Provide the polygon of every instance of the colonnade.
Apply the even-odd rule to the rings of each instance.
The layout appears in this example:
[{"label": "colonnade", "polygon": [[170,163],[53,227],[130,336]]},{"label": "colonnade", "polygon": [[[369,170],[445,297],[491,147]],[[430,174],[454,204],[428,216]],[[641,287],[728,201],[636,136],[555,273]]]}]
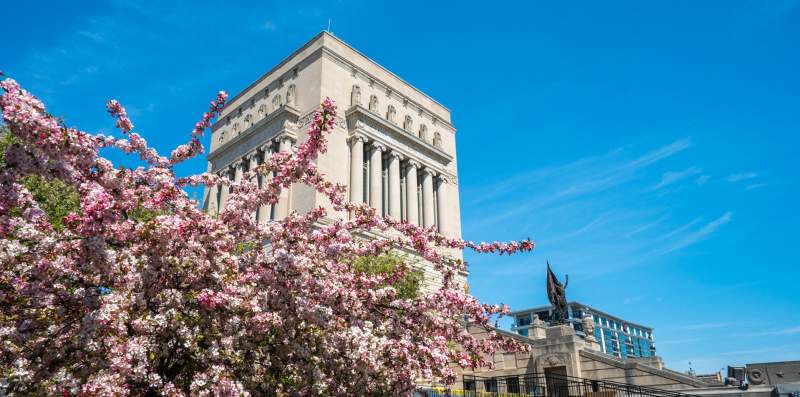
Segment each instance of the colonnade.
[{"label": "colonnade", "polygon": [[366,202],[381,214],[427,228],[435,225],[440,233],[450,236],[447,200],[448,178],[425,165],[377,142],[370,142],[362,136],[353,136],[350,140],[350,200],[357,203]]},{"label": "colonnade", "polygon": [[[245,172],[253,169],[264,162],[277,150],[284,152],[291,150],[293,140],[291,136],[284,135],[261,145],[225,167],[216,173],[221,177],[227,178],[235,183],[241,181]],[[282,218],[289,214],[289,189],[282,189],[277,204],[262,204],[252,216],[261,223]],[[217,213],[226,206],[230,191],[230,186],[216,185],[211,188],[209,211]],[[259,175],[257,183],[262,188],[271,176]]]}]

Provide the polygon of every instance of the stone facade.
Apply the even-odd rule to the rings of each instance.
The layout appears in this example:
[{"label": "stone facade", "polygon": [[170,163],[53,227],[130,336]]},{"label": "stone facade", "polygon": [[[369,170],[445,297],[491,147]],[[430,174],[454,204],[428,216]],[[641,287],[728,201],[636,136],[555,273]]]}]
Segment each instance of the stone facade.
[{"label": "stone facade", "polygon": [[[660,358],[654,357],[647,359],[621,359],[604,354],[599,351],[599,346],[595,341],[579,337],[569,325],[547,326],[539,320],[532,324],[530,337],[526,337],[498,329],[492,330],[529,345],[530,353],[512,353],[498,352],[491,358],[495,364],[494,370],[465,371],[460,375],[475,375],[481,377],[507,377],[533,373],[543,374],[550,370],[557,369],[565,375],[580,378],[609,381],[668,390],[684,391],[715,386],[689,375],[664,368]],[[486,338],[487,330],[470,325],[469,332],[479,338]],[[464,384],[457,384],[454,388],[463,388]]]},{"label": "stone facade", "polygon": [[[212,129],[212,141],[208,161],[208,171],[239,180],[244,172],[261,162],[274,151],[286,151],[305,138],[314,113],[326,96],[335,100],[339,110],[339,119],[334,130],[328,137],[328,151],[317,160],[317,167],[331,181],[348,186],[351,201],[368,203],[382,214],[427,227],[435,226],[445,236],[461,237],[455,129],[451,122],[449,110],[329,33],[323,31],[230,100]],[[254,216],[260,222],[280,219],[292,211],[303,213],[319,206],[325,207],[332,216],[344,218],[348,214],[336,213],[323,195],[305,186],[294,185],[281,196],[277,204],[260,208]],[[204,192],[204,209],[215,214],[226,204],[228,188],[216,187]],[[438,275],[427,268],[425,277],[429,286],[435,285]],[[461,258],[461,252],[453,250],[448,254]]]}]

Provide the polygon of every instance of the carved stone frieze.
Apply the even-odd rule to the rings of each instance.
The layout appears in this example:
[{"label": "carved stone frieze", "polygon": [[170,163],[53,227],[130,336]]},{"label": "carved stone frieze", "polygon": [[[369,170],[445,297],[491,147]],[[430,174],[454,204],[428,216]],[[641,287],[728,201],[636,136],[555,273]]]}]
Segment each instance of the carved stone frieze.
[{"label": "carved stone frieze", "polygon": [[277,111],[254,123],[251,127],[244,130],[239,134],[215,149],[208,155],[208,159],[212,166],[212,170],[218,170],[242,158],[254,149],[271,145],[270,141],[282,135],[286,135],[296,139],[296,129],[298,124],[299,114],[297,110],[288,106],[283,106]]},{"label": "carved stone frieze", "polygon": [[430,159],[434,161],[434,169],[444,170],[453,159],[451,155],[412,134],[359,106],[355,106],[346,111],[347,127],[351,132],[360,131],[371,139],[383,141],[387,146],[401,151],[409,157],[416,157],[420,159]]}]

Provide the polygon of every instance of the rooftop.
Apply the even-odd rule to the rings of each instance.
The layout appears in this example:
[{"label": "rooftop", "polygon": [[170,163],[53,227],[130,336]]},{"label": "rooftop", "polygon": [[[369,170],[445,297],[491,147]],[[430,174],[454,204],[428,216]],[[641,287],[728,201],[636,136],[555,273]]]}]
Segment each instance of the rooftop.
[{"label": "rooftop", "polygon": [[[281,73],[281,69],[309,48],[316,47],[332,52],[340,56],[354,68],[357,68],[359,72],[379,82],[383,82],[395,89],[399,88],[423,99],[427,104],[416,104],[432,112],[445,123],[450,124],[450,111],[440,103],[357,50],[339,38],[326,31],[322,31],[316,35],[261,76],[240,92],[230,99],[222,113],[222,117],[227,114],[226,110],[237,108],[248,93],[261,82]],[[367,64],[373,68],[373,73],[360,67],[359,64],[363,65]],[[317,51],[316,49],[297,61],[301,61]],[[375,76],[375,70],[385,76]]]}]

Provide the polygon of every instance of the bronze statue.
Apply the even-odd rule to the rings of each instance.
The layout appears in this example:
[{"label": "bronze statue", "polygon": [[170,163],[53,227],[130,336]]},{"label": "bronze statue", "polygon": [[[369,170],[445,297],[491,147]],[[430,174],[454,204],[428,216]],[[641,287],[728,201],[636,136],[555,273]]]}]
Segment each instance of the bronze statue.
[{"label": "bronze statue", "polygon": [[552,270],[548,260],[547,265],[547,286],[548,298],[553,307],[553,310],[550,325],[565,324],[568,319],[568,310],[565,290],[568,284],[568,275],[565,275],[565,284],[563,285],[559,282]]}]

